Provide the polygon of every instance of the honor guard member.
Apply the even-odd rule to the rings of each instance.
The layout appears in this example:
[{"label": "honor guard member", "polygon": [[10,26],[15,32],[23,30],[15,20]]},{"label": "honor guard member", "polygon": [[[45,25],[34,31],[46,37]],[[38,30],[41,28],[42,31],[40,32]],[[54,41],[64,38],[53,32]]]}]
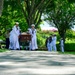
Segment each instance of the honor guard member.
[{"label": "honor guard member", "polygon": [[47,43],[47,47],[48,51],[52,51],[52,37],[51,35],[48,39]]},{"label": "honor guard member", "polygon": [[35,26],[36,25],[32,24],[30,30],[29,28],[29,32],[31,35],[31,39],[30,46],[30,50],[34,50],[38,49],[37,42],[36,31]]},{"label": "honor guard member", "polygon": [[56,44],[56,42],[57,38],[55,34],[52,36],[52,47],[54,51],[57,51]]},{"label": "honor guard member", "polygon": [[60,48],[63,53],[64,51],[64,41],[62,37],[60,40]]},{"label": "honor guard member", "polygon": [[19,23],[17,21],[12,29],[12,31],[10,33],[10,44],[9,49],[17,50],[18,49],[19,50],[20,49],[19,42],[19,38],[20,32]]}]

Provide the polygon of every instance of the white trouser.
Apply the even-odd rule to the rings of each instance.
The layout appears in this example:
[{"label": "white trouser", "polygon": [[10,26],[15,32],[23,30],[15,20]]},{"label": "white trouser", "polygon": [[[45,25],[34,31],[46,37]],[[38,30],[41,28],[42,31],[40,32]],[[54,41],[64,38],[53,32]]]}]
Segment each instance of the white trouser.
[{"label": "white trouser", "polygon": [[52,51],[52,43],[48,43],[47,46],[48,51]]},{"label": "white trouser", "polygon": [[61,51],[64,52],[64,46],[61,46]]},{"label": "white trouser", "polygon": [[53,50],[56,51],[57,51],[56,44],[53,44]]}]

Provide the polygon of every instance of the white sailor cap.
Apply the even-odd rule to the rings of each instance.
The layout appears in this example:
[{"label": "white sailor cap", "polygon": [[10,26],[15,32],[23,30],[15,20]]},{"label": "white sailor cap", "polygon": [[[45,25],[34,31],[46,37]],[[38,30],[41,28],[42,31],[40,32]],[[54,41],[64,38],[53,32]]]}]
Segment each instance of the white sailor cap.
[{"label": "white sailor cap", "polygon": [[19,23],[20,22],[16,22],[14,23],[18,25]]},{"label": "white sailor cap", "polygon": [[35,25],[34,24],[30,25],[35,27]]}]

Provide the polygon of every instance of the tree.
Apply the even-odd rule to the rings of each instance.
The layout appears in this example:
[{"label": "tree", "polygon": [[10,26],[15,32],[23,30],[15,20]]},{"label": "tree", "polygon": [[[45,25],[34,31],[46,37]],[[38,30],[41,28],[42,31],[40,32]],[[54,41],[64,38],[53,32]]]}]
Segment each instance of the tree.
[{"label": "tree", "polygon": [[50,24],[52,20],[54,24],[54,26],[58,28],[58,30],[60,37],[64,39],[65,41],[66,33],[67,29],[69,29],[74,26],[73,25],[72,23],[74,22],[75,16],[75,8],[74,4],[70,4],[67,0],[60,1],[62,0],[55,0],[55,8],[49,12],[46,11],[47,17],[46,21],[47,19]]},{"label": "tree", "polygon": [[17,20],[20,24],[20,29],[21,27],[22,31],[26,31],[28,27],[26,23],[25,19],[22,12],[21,11],[17,3],[17,0],[4,0],[4,3],[3,10],[2,14],[0,18],[0,36],[3,36],[7,29],[11,29],[14,25]]},{"label": "tree", "polygon": [[0,16],[1,16],[3,8],[3,4],[4,0],[0,0]]},{"label": "tree", "polygon": [[[14,10],[17,7],[17,9],[16,10],[20,10],[20,14],[22,14],[22,12],[26,22],[29,28],[33,22],[36,25],[36,28],[40,23],[41,22],[41,16],[42,16],[42,14],[47,7],[53,4],[53,0],[4,0],[5,1],[4,3],[4,5],[6,4],[7,5],[7,9],[6,10],[8,10],[8,7],[13,7],[13,8],[11,8],[12,10],[11,9],[12,17],[14,14],[13,13]],[[6,1],[7,3],[5,3]],[[17,13],[19,13],[18,11]],[[9,3],[9,4],[8,4]],[[15,7],[14,6],[15,6]]]},{"label": "tree", "polygon": [[36,27],[40,24],[41,20],[41,16],[44,11],[48,6],[54,4],[52,2],[54,1],[50,0],[40,0],[42,1],[38,0],[4,0],[4,5],[3,6],[4,8],[3,9],[2,16],[0,18],[0,30],[1,34],[0,35],[4,34],[4,32],[5,32],[7,28],[12,28],[14,24],[15,20],[16,21],[20,22],[20,28],[23,30],[21,31],[26,31],[28,27],[30,27],[33,22],[36,26]]},{"label": "tree", "polygon": [[75,0],[68,0],[69,3],[75,3]]},{"label": "tree", "polygon": [[28,26],[30,27],[32,23],[33,25],[33,22],[36,26],[36,27],[40,24],[41,20],[41,18],[42,14],[47,7],[47,6],[51,4],[53,0],[18,0],[18,3],[20,7],[21,8],[25,18]]}]

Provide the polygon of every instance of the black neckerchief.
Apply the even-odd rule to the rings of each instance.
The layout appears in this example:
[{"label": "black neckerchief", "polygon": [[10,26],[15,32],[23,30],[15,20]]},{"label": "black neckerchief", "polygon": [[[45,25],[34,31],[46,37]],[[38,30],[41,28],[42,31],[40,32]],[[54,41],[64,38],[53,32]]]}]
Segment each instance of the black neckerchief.
[{"label": "black neckerchief", "polygon": [[16,30],[18,30],[18,27],[16,25]]},{"label": "black neckerchief", "polygon": [[34,34],[35,29],[32,29],[32,34]]}]

